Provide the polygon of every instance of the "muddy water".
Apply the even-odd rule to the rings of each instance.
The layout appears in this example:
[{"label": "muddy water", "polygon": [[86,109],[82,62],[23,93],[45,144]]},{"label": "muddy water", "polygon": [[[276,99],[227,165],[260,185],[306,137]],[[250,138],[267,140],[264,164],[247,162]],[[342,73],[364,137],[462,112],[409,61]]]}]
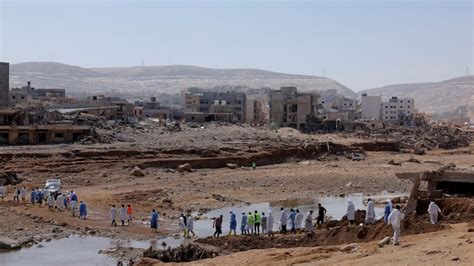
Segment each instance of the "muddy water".
[{"label": "muddy water", "polygon": [[[231,210],[237,213],[237,230],[240,234],[240,228],[242,212],[248,213],[256,210],[261,213],[263,212],[267,215],[270,210],[274,218],[274,230],[279,230],[280,226],[279,219],[281,213],[279,208],[284,207],[288,214],[291,208],[297,209],[305,215],[310,210],[314,210],[313,218],[316,219],[318,207],[317,206],[320,202],[327,210],[326,216],[330,216],[334,219],[341,219],[346,213],[348,199],[351,199],[357,209],[366,209],[366,203],[367,197],[359,193],[343,197],[318,197],[310,199],[295,199],[283,201],[272,202],[268,202],[246,205],[245,204],[226,207],[219,209],[213,210],[202,215],[202,219],[194,222],[194,230],[198,237],[206,237],[211,235],[215,232],[212,227],[213,219],[222,214],[224,218],[223,223],[223,233],[229,233],[230,216],[229,211]],[[376,196],[371,196],[371,198],[378,200],[401,196],[400,194],[392,194],[384,193]],[[375,210],[377,219],[383,217],[384,209],[384,205],[376,205]]]},{"label": "muddy water", "polygon": [[118,247],[148,248],[151,246],[155,248],[162,248],[161,242],[166,242],[168,246],[174,247],[179,245],[182,241],[171,238],[168,238],[159,240],[145,241],[123,240],[119,241],[114,239],[103,237],[83,237],[74,235],[67,238],[40,243],[43,247],[34,246],[30,248],[24,248],[18,251],[4,252],[0,252],[0,265],[17,265],[21,266],[28,265],[116,265],[117,259],[111,257],[104,254],[100,254],[99,251],[106,251]]}]

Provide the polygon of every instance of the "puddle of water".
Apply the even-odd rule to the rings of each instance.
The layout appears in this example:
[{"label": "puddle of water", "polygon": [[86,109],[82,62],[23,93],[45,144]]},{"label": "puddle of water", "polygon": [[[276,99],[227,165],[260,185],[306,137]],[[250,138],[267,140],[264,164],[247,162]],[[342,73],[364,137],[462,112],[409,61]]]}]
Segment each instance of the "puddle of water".
[{"label": "puddle of water", "polygon": [[[232,209],[237,215],[237,221],[238,223],[237,230],[240,234],[240,224],[243,210],[247,214],[256,210],[260,212],[265,212],[268,216],[268,211],[271,210],[274,218],[274,230],[278,232],[279,228],[280,207],[284,207],[287,212],[292,208],[297,208],[305,215],[310,210],[314,210],[313,218],[316,219],[317,213],[317,204],[320,203],[327,209],[327,216],[330,216],[334,219],[341,219],[346,213],[348,199],[351,199],[357,209],[365,210],[367,197],[360,193],[342,197],[319,197],[312,199],[295,199],[284,201],[258,203],[249,205],[242,204],[210,211],[202,216],[208,219],[199,220],[194,222],[194,230],[198,237],[203,237],[210,236],[214,233],[213,224],[213,219],[220,215],[224,215],[223,224],[223,234],[228,233],[230,220],[229,210]],[[385,206],[376,204],[375,209],[376,217],[379,218],[383,216]],[[401,196],[392,194],[384,193],[381,195],[369,196],[374,199],[383,199]]]},{"label": "puddle of water", "polygon": [[24,248],[18,251],[0,252],[0,265],[93,265],[116,265],[117,259],[111,257],[104,254],[99,254],[99,249],[104,251],[118,246],[125,247],[141,248],[146,249],[151,246],[155,248],[164,248],[161,244],[163,241],[167,243],[167,246],[174,247],[179,246],[183,240],[171,238],[158,239],[147,241],[125,240],[119,240],[103,237],[85,237],[74,235],[67,238],[40,243],[43,247],[34,246],[30,248]]}]

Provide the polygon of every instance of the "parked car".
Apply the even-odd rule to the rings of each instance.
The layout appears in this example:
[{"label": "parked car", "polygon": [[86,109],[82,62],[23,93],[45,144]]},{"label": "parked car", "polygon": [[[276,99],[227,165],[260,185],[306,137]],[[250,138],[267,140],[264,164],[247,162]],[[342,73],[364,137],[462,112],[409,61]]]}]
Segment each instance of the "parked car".
[{"label": "parked car", "polygon": [[55,195],[59,194],[61,189],[61,183],[60,179],[48,179],[45,184],[45,188],[48,192],[49,193]]}]

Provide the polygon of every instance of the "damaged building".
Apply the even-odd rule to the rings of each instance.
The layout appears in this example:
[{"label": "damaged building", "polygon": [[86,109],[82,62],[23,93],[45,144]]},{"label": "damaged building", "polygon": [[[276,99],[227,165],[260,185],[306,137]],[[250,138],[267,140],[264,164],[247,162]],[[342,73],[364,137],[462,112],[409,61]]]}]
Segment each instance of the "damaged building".
[{"label": "damaged building", "polygon": [[66,89],[47,88],[43,88],[37,89],[31,86],[31,82],[29,80],[26,86],[19,88],[14,88],[10,90],[9,97],[10,104],[14,106],[23,103],[28,103],[34,101],[42,102],[44,103],[48,102],[55,103],[60,103],[66,99]]},{"label": "damaged building", "polygon": [[7,108],[9,105],[9,63],[1,62],[0,63],[0,108]]},{"label": "damaged building", "polygon": [[236,122],[244,122],[246,115],[246,94],[241,92],[215,92],[205,91],[207,92],[195,93],[189,93],[185,94],[185,111],[183,115],[186,122],[205,122],[218,121],[235,123]]},{"label": "damaged building", "polygon": [[80,126],[67,123],[61,123],[61,115],[56,112],[49,112],[43,109],[33,109],[12,108],[8,109],[0,109],[0,145],[31,145],[40,144],[69,143],[74,142],[89,134],[90,126]]},{"label": "damaged building", "polygon": [[296,87],[281,87],[281,90],[272,90],[269,95],[270,101],[270,121],[280,127],[291,127],[299,129],[310,129],[320,124],[317,115],[318,103],[319,95],[314,93],[298,93]]},{"label": "damaged building", "polygon": [[420,209],[420,204],[425,205],[429,200],[445,198],[460,197],[470,197],[474,196],[474,168],[459,168],[452,165],[441,167],[441,168],[435,171],[430,171],[406,173],[397,173],[396,175],[399,179],[406,180],[410,180],[413,184],[406,210],[407,213]]},{"label": "damaged building", "polygon": [[151,118],[156,118],[164,120],[169,120],[173,119],[175,115],[173,112],[172,108],[167,106],[163,106],[158,102],[156,97],[151,97],[149,102],[137,101],[135,101],[134,106],[135,104],[134,112],[135,116],[140,119],[144,117]]}]

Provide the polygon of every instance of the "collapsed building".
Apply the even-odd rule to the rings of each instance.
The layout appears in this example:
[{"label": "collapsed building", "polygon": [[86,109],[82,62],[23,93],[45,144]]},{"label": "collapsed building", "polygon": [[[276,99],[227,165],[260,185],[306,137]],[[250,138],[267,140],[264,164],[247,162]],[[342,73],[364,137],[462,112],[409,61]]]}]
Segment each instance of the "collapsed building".
[{"label": "collapsed building", "polygon": [[[429,200],[437,200],[457,198],[472,198],[474,195],[474,168],[458,168],[454,165],[447,165],[435,171],[414,172],[404,173],[397,173],[396,176],[400,179],[413,181],[413,185],[405,212],[409,213],[416,210],[418,213],[426,211]],[[470,205],[470,211],[474,211]]]},{"label": "collapsed building", "polygon": [[68,123],[61,123],[61,115],[56,112],[49,112],[43,109],[30,109],[12,108],[10,109],[0,109],[0,145],[31,145],[38,144],[61,143],[69,143],[77,141],[87,135],[91,127],[75,125]]}]

